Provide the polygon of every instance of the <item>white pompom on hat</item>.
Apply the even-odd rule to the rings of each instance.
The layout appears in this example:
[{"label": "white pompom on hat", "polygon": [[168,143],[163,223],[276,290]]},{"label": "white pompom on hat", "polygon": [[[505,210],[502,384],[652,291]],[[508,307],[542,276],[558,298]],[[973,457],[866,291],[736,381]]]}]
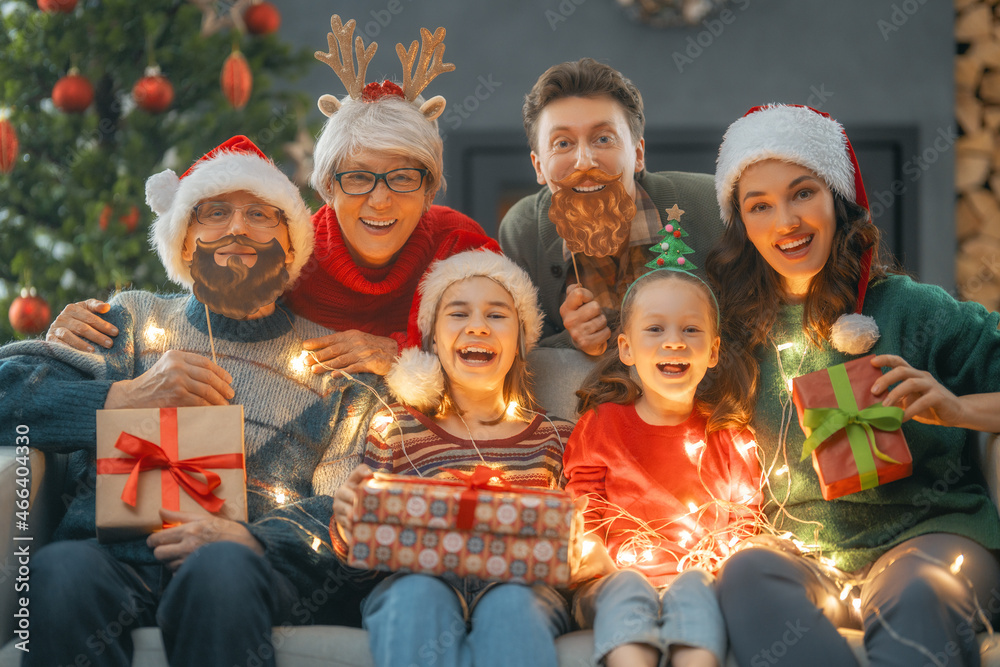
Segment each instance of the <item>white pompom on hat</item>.
[{"label": "white pompom on hat", "polygon": [[[488,250],[475,250],[459,253],[430,265],[419,286],[420,300],[408,342],[410,346],[401,353],[386,376],[386,381],[394,396],[402,402],[424,412],[432,411],[440,405],[444,390],[444,376],[437,356],[430,351],[437,310],[445,291],[454,283],[473,277],[487,277],[498,283],[512,296],[519,320],[523,352],[531,351],[541,336],[543,317],[538,305],[537,290],[528,274],[506,257]],[[420,331],[417,341],[414,331]]]},{"label": "white pompom on hat", "polygon": [[300,191],[276,165],[245,136],[239,135],[231,138],[199,159],[180,178],[170,169],[151,176],[146,182],[146,201],[156,216],[149,236],[171,280],[191,290],[193,284],[189,265],[181,255],[191,219],[193,207],[205,199],[238,191],[246,191],[283,210],[286,217],[293,259],[288,268],[291,286],[312,254],[314,234],[310,211],[303,200]]},{"label": "white pompom on hat", "polygon": [[[715,180],[718,201],[724,223],[728,226],[734,223],[733,195],[742,172],[752,164],[763,160],[774,159],[804,166],[822,178],[833,192],[868,210],[869,205],[856,157],[843,126],[827,114],[807,106],[772,104],[753,108],[728,128],[719,151]],[[831,343],[836,350],[857,356],[870,350],[879,337],[878,325],[873,318],[863,315],[862,310],[870,276],[872,252],[870,247],[862,254],[856,306],[854,313],[841,315],[831,329]]]}]

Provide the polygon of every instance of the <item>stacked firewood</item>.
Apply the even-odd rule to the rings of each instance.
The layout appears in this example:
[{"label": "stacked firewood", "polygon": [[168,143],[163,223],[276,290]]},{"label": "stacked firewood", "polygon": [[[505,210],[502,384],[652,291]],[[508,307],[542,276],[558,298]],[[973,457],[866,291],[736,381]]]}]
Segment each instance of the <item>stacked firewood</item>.
[{"label": "stacked firewood", "polygon": [[956,280],[960,296],[964,299],[978,301],[992,310],[1000,310],[1000,138],[1000,2],[996,0],[954,0],[957,13],[955,27],[957,50],[955,74],[956,90],[956,116],[962,135],[955,144],[955,173],[957,194],[956,225],[959,247],[956,263]]}]

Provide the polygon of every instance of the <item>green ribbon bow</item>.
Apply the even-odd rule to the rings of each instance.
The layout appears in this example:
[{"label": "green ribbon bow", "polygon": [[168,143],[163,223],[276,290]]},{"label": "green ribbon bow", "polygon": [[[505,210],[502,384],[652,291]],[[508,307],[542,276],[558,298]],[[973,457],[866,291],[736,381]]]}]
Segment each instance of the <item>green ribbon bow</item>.
[{"label": "green ribbon bow", "polygon": [[880,451],[876,444],[873,428],[885,431],[894,431],[901,427],[904,410],[898,407],[886,407],[879,403],[859,410],[845,366],[841,364],[827,369],[838,406],[834,408],[804,409],[802,424],[806,437],[800,461],[804,460],[818,447],[841,429],[845,429],[859,475],[861,490],[872,488],[880,484],[873,455],[886,462],[895,464],[899,462]]}]

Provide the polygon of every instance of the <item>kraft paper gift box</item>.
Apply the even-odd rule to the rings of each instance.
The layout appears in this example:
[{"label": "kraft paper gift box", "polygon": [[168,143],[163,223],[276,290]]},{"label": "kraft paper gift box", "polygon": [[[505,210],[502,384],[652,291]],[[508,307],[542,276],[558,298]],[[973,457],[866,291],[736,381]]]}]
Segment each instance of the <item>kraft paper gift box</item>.
[{"label": "kraft paper gift box", "polygon": [[582,526],[568,492],[510,485],[498,480],[496,471],[480,465],[471,475],[448,471],[469,478],[462,481],[431,479],[378,473],[360,485],[353,516],[352,540],[349,564],[362,569],[417,572],[437,575],[452,573],[458,576],[473,575],[486,580],[528,583],[540,582],[557,587],[568,587],[571,564],[580,558]]},{"label": "kraft paper gift box", "polygon": [[897,407],[884,407],[870,391],[873,384],[882,374],[880,369],[871,365],[869,356],[801,376],[793,380],[792,398],[803,430],[807,437],[801,459],[811,454],[814,468],[819,478],[824,499],[830,500],[888,483],[909,476],[912,472],[912,458],[900,427],[904,410]]},{"label": "kraft paper gift box", "polygon": [[215,515],[238,521],[246,521],[246,484],[244,462],[243,407],[227,406],[97,410],[97,458],[96,513],[98,539],[103,543],[142,537],[165,527],[159,513],[160,508]]}]

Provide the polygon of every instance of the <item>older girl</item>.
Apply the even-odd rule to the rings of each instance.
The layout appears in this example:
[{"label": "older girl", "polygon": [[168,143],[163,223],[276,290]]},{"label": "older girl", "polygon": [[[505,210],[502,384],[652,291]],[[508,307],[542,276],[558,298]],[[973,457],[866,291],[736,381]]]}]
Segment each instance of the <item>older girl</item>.
[{"label": "older girl", "polygon": [[[745,379],[745,411],[755,428],[769,484],[766,511],[777,532],[792,532],[798,547],[781,540],[739,552],[726,563],[720,575],[720,599],[733,651],[741,665],[792,664],[856,665],[855,657],[835,627],[863,623],[870,665],[979,665],[975,631],[982,616],[979,606],[1000,583],[1000,569],[994,551],[1000,547],[1000,522],[966,447],[966,429],[1000,429],[997,409],[1000,386],[1000,317],[973,303],[958,303],[942,290],[890,271],[868,205],[854,153],[840,123],[808,107],[778,105],[753,109],[729,128],[720,149],[716,179],[718,199],[728,228],[706,266],[720,296],[725,344],[742,351],[731,371]],[[799,461],[804,437],[795,419],[790,397],[790,378],[844,362],[871,349],[874,366],[891,369],[870,388],[886,404],[905,408],[903,431],[913,456],[913,476],[830,501],[823,500],[810,460]]]},{"label": "older girl", "polygon": [[[422,341],[421,350],[407,349],[386,379],[402,403],[378,413],[371,422],[364,461],[335,495],[334,513],[343,536],[348,535],[357,486],[372,470],[449,479],[448,468],[471,473],[479,464],[503,471],[507,482],[550,489],[558,487],[562,464],[563,444],[572,430],[572,424],[536,412],[526,376],[525,355],[537,342],[542,327],[536,292],[527,274],[507,259],[489,251],[465,252],[434,264],[422,284],[418,323]],[[488,584],[476,578],[398,573],[383,581],[363,603],[362,613],[376,665],[556,665],[554,637],[569,629],[565,599],[545,585]]]}]

